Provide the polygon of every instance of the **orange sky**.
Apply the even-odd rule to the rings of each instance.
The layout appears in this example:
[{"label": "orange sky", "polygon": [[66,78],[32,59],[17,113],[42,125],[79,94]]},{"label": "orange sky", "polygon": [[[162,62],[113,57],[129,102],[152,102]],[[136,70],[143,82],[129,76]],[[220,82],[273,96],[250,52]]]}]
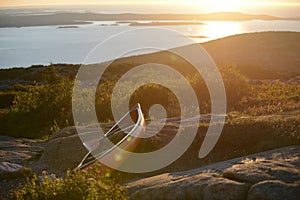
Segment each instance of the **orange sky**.
[{"label": "orange sky", "polygon": [[[300,0],[261,0],[250,0],[246,1],[230,0],[178,0],[131,0],[127,1],[117,0],[109,0],[109,4],[145,4],[149,3],[154,4],[161,3],[170,4],[168,3],[175,4],[190,4],[207,5],[209,6],[214,5],[218,5],[231,6],[241,4],[296,4],[300,4]],[[0,7],[13,6],[28,6],[49,5],[65,5],[88,4],[107,4],[108,0],[0,0]]]}]

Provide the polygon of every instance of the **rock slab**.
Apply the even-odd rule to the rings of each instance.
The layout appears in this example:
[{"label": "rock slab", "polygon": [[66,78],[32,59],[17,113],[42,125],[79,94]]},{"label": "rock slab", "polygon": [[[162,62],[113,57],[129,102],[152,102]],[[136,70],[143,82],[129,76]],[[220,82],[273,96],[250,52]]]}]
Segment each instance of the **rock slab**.
[{"label": "rock slab", "polygon": [[12,173],[20,171],[25,167],[22,166],[14,163],[6,162],[0,162],[0,177],[1,175],[1,174],[8,173]]},{"label": "rock slab", "polygon": [[130,199],[192,199],[215,200],[273,200],[293,200],[300,199],[300,146],[291,146],[244,157],[238,158],[187,171],[172,173],[167,173],[156,176],[127,183],[126,185]]}]

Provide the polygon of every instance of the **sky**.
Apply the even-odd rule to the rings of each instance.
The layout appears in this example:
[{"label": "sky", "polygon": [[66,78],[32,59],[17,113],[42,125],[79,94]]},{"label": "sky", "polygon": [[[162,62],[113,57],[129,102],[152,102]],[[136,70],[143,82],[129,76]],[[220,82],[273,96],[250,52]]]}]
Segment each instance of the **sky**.
[{"label": "sky", "polygon": [[300,0],[248,0],[244,1],[232,0],[131,0],[127,1],[117,0],[109,0],[111,1],[103,0],[0,0],[0,7],[13,6],[28,6],[51,5],[62,5],[93,4],[108,4],[107,1],[110,4],[167,4],[183,4],[206,5],[215,5],[232,6],[240,4],[268,4],[285,5],[300,4]]},{"label": "sky", "polygon": [[[22,6],[19,8],[32,7],[37,6],[38,9],[41,6],[47,9],[51,9],[51,6],[55,6],[54,10],[61,8],[74,11],[76,10],[100,13],[126,13],[130,12],[135,13],[200,13],[223,12],[240,12],[250,14],[265,14],[280,17],[300,17],[300,0],[108,0],[110,1],[104,0],[0,0],[0,8],[2,9]],[[165,6],[159,4],[169,4]]]}]

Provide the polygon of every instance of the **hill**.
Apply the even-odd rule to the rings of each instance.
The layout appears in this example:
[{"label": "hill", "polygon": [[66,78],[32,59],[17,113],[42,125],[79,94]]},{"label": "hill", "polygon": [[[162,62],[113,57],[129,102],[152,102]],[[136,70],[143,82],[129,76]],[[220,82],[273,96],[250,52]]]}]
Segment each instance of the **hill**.
[{"label": "hill", "polygon": [[[201,44],[212,57],[216,64],[224,65],[229,64],[233,64],[247,77],[251,79],[284,79],[286,80],[294,78],[300,75],[300,32],[260,32],[258,33],[249,33],[231,36],[207,42]],[[117,60],[112,63],[112,73],[120,74],[132,67],[140,64],[154,62],[169,65],[179,70],[187,69],[189,64],[183,59],[172,60],[168,51],[161,52],[122,58]],[[18,83],[25,84],[29,84],[35,81],[39,82],[42,78],[41,76],[44,66],[39,65],[26,68],[0,69],[0,88],[8,88],[13,85]],[[55,64],[62,75],[74,77],[80,65],[59,64]]]},{"label": "hill", "polygon": [[[258,33],[249,33],[231,36],[215,40],[201,44],[206,50],[217,64],[224,65],[229,64],[233,64],[246,76],[251,79],[289,79],[300,75],[300,33],[296,32],[260,32]],[[174,60],[172,54],[166,51],[161,52],[119,59],[113,63],[117,66],[126,63],[136,63],[134,65],[154,62],[169,65],[184,73],[194,73],[191,71],[187,71],[189,63],[180,58]],[[179,47],[182,48],[189,48],[187,47]]]},{"label": "hill", "polygon": [[216,63],[235,63],[242,73],[251,78],[271,78],[275,76],[279,78],[283,78],[291,75],[300,73],[300,33],[294,32],[263,32],[259,33],[250,33],[232,36],[209,42],[203,44],[203,46],[210,54]]},{"label": "hill", "polygon": [[[240,70],[242,74],[251,79],[283,79],[287,80],[292,79],[300,75],[300,32],[260,32],[258,33],[250,33],[231,36],[207,42],[201,44],[212,57],[216,64],[224,65],[229,64],[234,64]],[[188,70],[189,63],[182,59],[172,60],[170,53],[166,51],[160,52],[123,58],[114,61],[111,66],[113,74],[121,74],[134,66],[141,64],[154,62],[168,65],[186,73],[194,73]],[[40,82],[42,79],[41,73],[45,67],[41,65],[24,68],[0,69],[0,89],[6,89],[13,85],[18,83],[23,84],[31,84],[35,81]],[[73,77],[75,76],[80,65],[60,64],[54,64],[62,75]],[[98,65],[101,67],[103,63]]]}]

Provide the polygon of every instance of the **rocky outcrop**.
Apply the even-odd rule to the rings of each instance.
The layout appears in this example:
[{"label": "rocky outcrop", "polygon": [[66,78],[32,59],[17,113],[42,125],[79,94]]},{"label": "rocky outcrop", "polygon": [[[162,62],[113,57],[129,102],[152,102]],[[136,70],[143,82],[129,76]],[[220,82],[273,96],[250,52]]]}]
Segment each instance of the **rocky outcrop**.
[{"label": "rocky outcrop", "polygon": [[39,140],[33,140],[22,138],[15,138],[7,136],[0,135],[0,199],[6,199],[9,192],[13,189],[15,189],[22,185],[26,182],[26,178],[32,175],[32,170],[36,172],[40,172],[45,169],[41,166],[36,164],[37,161],[40,157],[43,151],[44,147],[45,141]]},{"label": "rocky outcrop", "polygon": [[[194,199],[198,199],[204,196],[208,199],[243,199],[247,192],[249,185],[244,183],[240,183],[236,181],[225,179],[217,173],[206,172],[199,174],[193,176],[193,178],[189,177],[178,177],[174,179],[169,180],[168,177],[159,177],[162,178],[158,181],[155,176],[152,184],[148,186],[149,180],[145,180],[148,182],[145,188],[142,183],[140,186],[134,185],[135,191],[130,195],[132,199]],[[131,184],[128,191],[132,192],[132,186]]]},{"label": "rocky outcrop", "polygon": [[43,143],[36,141],[38,140],[33,140],[22,138],[15,138],[7,136],[4,136],[0,135],[0,162],[9,162],[23,165],[22,164],[29,161],[36,160],[39,158],[43,150]]},{"label": "rocky outcrop", "polygon": [[26,166],[32,168],[38,167],[35,163],[40,157],[43,151],[44,142],[36,140],[32,140],[23,138],[15,138],[7,136],[0,135],[0,179],[7,179],[7,177],[13,177],[17,176],[27,170]]},{"label": "rocky outcrop", "polygon": [[0,162],[3,163],[10,163],[12,164],[7,164],[7,166],[11,165],[12,166],[16,164],[21,165],[22,165],[27,162],[34,161],[38,160],[41,155],[43,151],[44,142],[41,142],[37,140],[33,140],[22,138],[15,138],[7,136],[0,135]]},{"label": "rocky outcrop", "polygon": [[249,188],[248,184],[235,181],[227,179],[223,179],[225,180],[220,181],[210,184],[204,189],[203,196],[204,199],[211,200],[217,199],[228,200],[234,199],[237,200],[243,200],[247,196],[247,192]]},{"label": "rocky outcrop", "polygon": [[6,162],[0,162],[0,180],[3,175],[4,174],[18,172],[24,169],[24,167],[20,165],[12,163]]},{"label": "rocky outcrop", "polygon": [[73,134],[75,130],[75,127],[71,128],[68,128],[53,136],[50,140],[46,145],[42,156],[39,162],[41,165],[45,165],[53,170],[62,171],[66,172],[69,169],[73,169],[76,167],[87,152],[86,148],[82,144],[82,142],[77,134]]},{"label": "rocky outcrop", "polygon": [[263,181],[270,180],[279,180],[288,183],[293,183],[300,180],[300,169],[291,164],[286,162],[262,159],[258,159],[258,161],[251,161],[248,163],[238,164],[231,167],[223,171],[223,176],[230,179],[248,183],[253,184]]},{"label": "rocky outcrop", "polygon": [[300,185],[298,181],[298,183],[290,184],[280,181],[276,180],[271,180],[269,181],[263,181],[256,184],[251,187],[248,196],[247,200],[251,200],[264,199],[269,200],[267,199],[274,200],[298,200],[300,196]]},{"label": "rocky outcrop", "polygon": [[296,84],[294,85],[299,84],[300,84],[300,76],[298,76],[294,78],[289,80],[287,83],[290,84]]},{"label": "rocky outcrop", "polygon": [[214,199],[227,200],[225,199],[236,200],[245,199],[249,200],[260,199],[298,199],[300,196],[300,146],[292,146],[248,156],[226,161],[188,171],[172,173],[168,173],[136,181],[126,184],[128,189],[128,193],[131,199],[202,199],[207,200]]}]

